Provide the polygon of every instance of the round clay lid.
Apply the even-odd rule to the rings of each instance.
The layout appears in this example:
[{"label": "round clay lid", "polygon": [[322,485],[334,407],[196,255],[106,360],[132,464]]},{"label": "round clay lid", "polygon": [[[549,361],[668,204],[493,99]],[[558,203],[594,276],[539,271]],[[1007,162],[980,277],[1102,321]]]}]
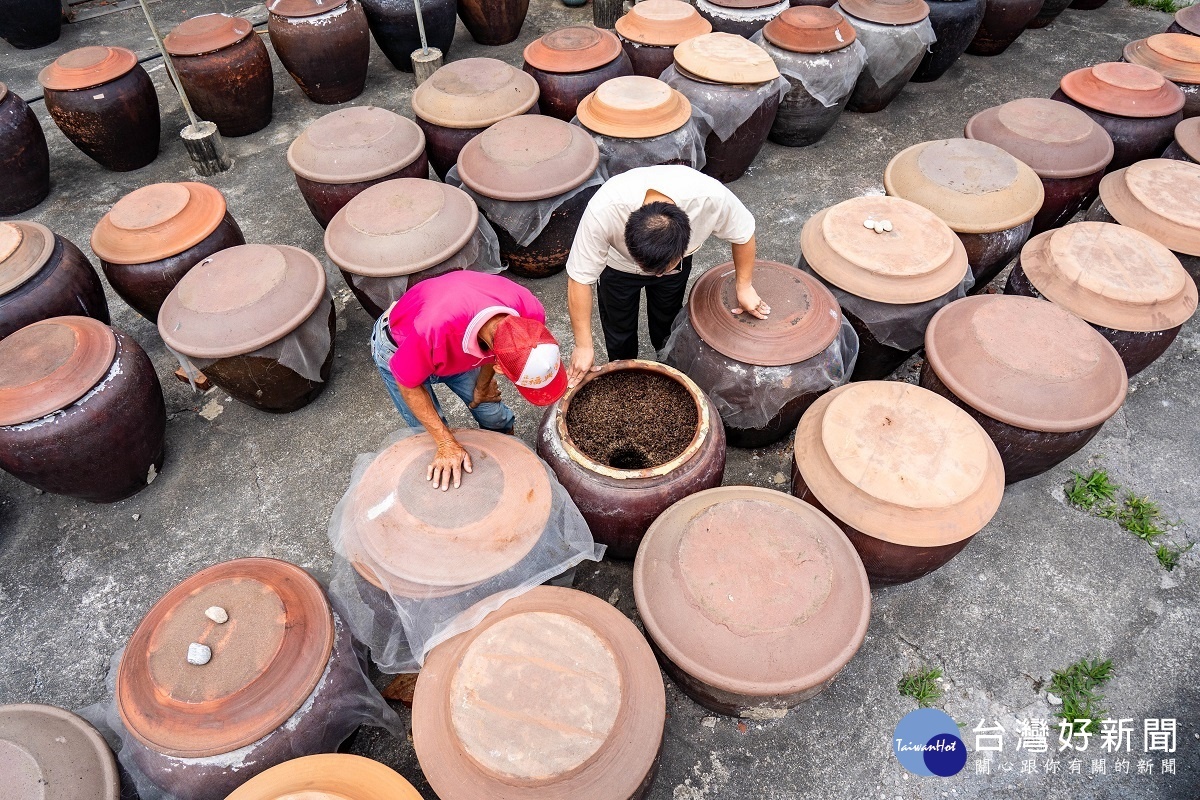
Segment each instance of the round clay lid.
[{"label": "round clay lid", "polygon": [[577,109],[577,116],[580,123],[590,131],[615,138],[650,138],[675,131],[687,123],[691,116],[691,104],[684,95],[658,79],[635,75],[614,78],[605,82],[581,101]]},{"label": "round clay lid", "polygon": [[424,152],[426,143],[424,132],[415,122],[388,110],[371,106],[358,106],[338,110],[323,116],[308,126],[290,145],[287,152],[288,164],[294,173],[305,179],[324,184],[347,184],[374,180],[394,173],[410,165]]},{"label": "round clay lid", "polygon": [[726,33],[711,33],[689,39],[675,47],[674,54],[675,63],[690,75],[716,83],[729,84],[759,84],[775,80],[781,75],[774,62],[764,49],[742,36]]},{"label": "round clay lid", "polygon": [[888,194],[904,198],[931,210],[956,232],[974,234],[1002,231],[1016,227],[1033,218],[1043,205],[1044,191],[1041,180],[1033,170],[1001,148],[983,141],[962,138],[921,143],[903,150],[890,161],[884,172],[884,183]]},{"label": "round clay lid", "polygon": [[1124,47],[1123,55],[1126,61],[1152,69],[1173,82],[1187,84],[1200,84],[1200,37],[1187,34],[1173,33],[1162,33],[1131,42]]},{"label": "round clay lid", "polygon": [[1105,422],[1122,406],[1127,390],[1127,373],[1119,354],[1095,328],[1059,305],[1044,300],[1012,295],[982,295],[961,299],[940,309],[930,322],[925,335],[926,357],[937,376],[959,399],[980,412],[1009,425],[1040,432],[1071,432],[1089,429]]},{"label": "round clay lid", "polygon": [[402,178],[384,182],[368,188],[357,195],[333,217],[325,232],[324,247],[330,259],[341,269],[358,275],[383,278],[411,274],[444,262],[463,248],[477,230],[479,213],[471,197],[458,187],[420,178]]},{"label": "round clay lid", "polygon": [[0,102],[7,96],[8,92],[8,88],[4,83],[0,82]]},{"label": "round clay lid", "polygon": [[99,733],[87,722],[71,712],[48,705],[21,704],[0,706],[0,780],[6,800],[119,800],[120,787],[117,769],[112,753]]},{"label": "round clay lid", "polygon": [[89,46],[69,51],[41,70],[38,80],[43,89],[58,91],[80,90],[101,85],[125,75],[137,66],[137,55],[132,51],[122,47]]},{"label": "round clay lid", "polygon": [[41,270],[53,253],[55,245],[55,234],[43,224],[29,221],[16,220],[9,222],[0,222],[0,297],[18,289]]},{"label": "round clay lid", "polygon": [[768,42],[784,50],[801,53],[820,53],[836,51],[848,46],[857,39],[855,30],[838,11],[818,5],[791,7],[767,23],[763,29],[763,35]]},{"label": "round clay lid", "polygon": [[185,275],[167,297],[159,311],[158,328],[165,343],[178,352],[194,358],[217,359],[250,353],[291,333],[311,315],[326,292],[325,270],[314,256],[301,249],[284,245],[248,244],[225,249],[203,260]]},{"label": "round clay lid", "polygon": [[889,25],[906,25],[919,23],[929,16],[929,6],[922,0],[839,0],[838,4],[843,12],[865,21]]},{"label": "round clay lid", "polygon": [[1101,182],[1099,192],[1101,202],[1119,223],[1147,234],[1176,252],[1200,257],[1200,165],[1169,159],[1149,159],[1106,175]]},{"label": "round clay lid", "polygon": [[371,759],[344,753],[327,753],[300,757],[274,766],[255,776],[228,795],[227,800],[421,800],[421,796],[411,784],[391,768]]},{"label": "round clay lid", "polygon": [[242,41],[253,32],[253,25],[249,20],[223,13],[210,13],[194,17],[181,23],[164,38],[164,44],[169,54],[176,56],[195,56],[220,50]]},{"label": "round clay lid", "polygon": [[632,581],[636,604],[647,634],[672,663],[705,685],[740,695],[773,696],[799,693],[828,681],[853,658],[866,636],[871,606],[868,578],[855,548],[831,520],[809,504],[775,490],[729,485],[698,492],[670,506],[650,527],[638,550]]},{"label": "round clay lid", "polygon": [[412,107],[416,115],[427,122],[444,127],[458,129],[486,128],[502,119],[527,112],[538,102],[539,88],[534,78],[500,60],[488,58],[468,58],[451,62],[438,69],[430,78],[419,85],[412,95]]},{"label": "round clay lid", "polygon": [[599,164],[600,154],[595,141],[581,128],[558,119],[542,115],[521,115],[500,121],[469,141],[460,152],[457,163],[459,176],[466,186],[486,197],[507,201],[535,201],[555,197],[578,187],[590,178]]},{"label": "round clay lid", "polygon": [[267,10],[271,13],[282,17],[297,18],[309,17],[329,12],[346,5],[350,0],[267,0]]},{"label": "round clay lid", "polygon": [[629,41],[645,45],[673,47],[692,37],[712,32],[712,25],[698,13],[694,6],[683,0],[643,0],[634,4],[629,11],[616,21],[615,28],[619,35]]},{"label": "round clay lid", "polygon": [[1138,64],[1115,62],[1105,62],[1092,67],[1071,71],[1060,80],[1060,88],[1069,98],[1082,105],[1107,114],[1135,118],[1151,118],[1172,115],[1183,107],[1185,99],[1180,89],[1154,70]]},{"label": "round clay lid", "polygon": [[[116,700],[121,719],[131,734],[151,750],[180,758],[201,758],[228,753],[255,742],[279,728],[307,701],[327,668],[335,638],[331,608],[319,583],[298,566],[270,558],[243,558],[210,566],[175,586],[153,605],[131,637],[118,666]],[[191,644],[200,644],[211,649],[211,659],[205,665],[194,665],[187,660]],[[218,624],[205,613],[215,607],[225,610],[228,620]]]},{"label": "round clay lid", "polygon": [[18,425],[36,420],[72,405],[99,383],[109,371],[116,354],[116,337],[109,326],[88,317],[65,316],[43,320],[27,326],[0,340],[0,426]]},{"label": "round clay lid", "polygon": [[1188,157],[1196,162],[1200,162],[1200,117],[1193,117],[1184,120],[1177,125],[1174,132],[1175,141]]},{"label": "round clay lid", "polygon": [[226,213],[226,200],[218,189],[200,182],[152,184],[138,189],[121,198],[97,224],[91,236],[91,246],[96,255],[105,261],[116,264],[146,264],[176,255],[200,243],[220,225]]},{"label": "round clay lid", "polygon": [[621,55],[622,49],[620,42],[614,34],[609,31],[588,25],[581,25],[562,28],[546,34],[527,45],[524,51],[524,60],[526,64],[542,71],[556,73],[575,73],[596,69],[610,63]]},{"label": "round clay lid", "polygon": [[[873,301],[897,304],[913,304],[935,299],[948,293],[962,282],[968,268],[966,252],[957,235],[939,218],[926,208],[901,198],[881,196],[870,196],[851,199],[819,212],[806,222],[801,232],[801,247],[805,260],[818,275],[845,291]],[[893,230],[877,233],[866,222],[889,222]]]},{"label": "round clay lid", "polygon": [[968,121],[964,132],[967,138],[988,142],[1001,148],[1031,168],[1039,177],[1051,179],[1071,178],[1091,175],[1104,169],[1112,159],[1114,152],[1113,142],[1108,133],[1079,108],[1069,104],[1042,98],[1023,98],[979,112]]},{"label": "round clay lid", "polygon": [[815,497],[836,519],[876,539],[914,547],[939,547],[964,540],[982,529],[998,509],[1004,491],[1004,469],[996,447],[981,426],[954,403],[922,387],[895,381],[866,381],[842,386],[820,397],[801,418],[794,444],[794,456],[803,480]]},{"label": "round clay lid", "polygon": [[1035,236],[1023,247],[1020,263],[1030,281],[1042,296],[1091,323],[1116,330],[1139,332],[1167,330],[1183,324],[1193,315],[1197,306],[1197,286],[1172,252],[1153,238],[1131,227],[1100,222],[1079,222]]},{"label": "round clay lid", "polygon": [[413,744],[424,775],[440,800],[526,800],[533,797],[601,800],[636,796],[653,771],[663,739],[666,710],[663,680],[650,646],[631,621],[606,601],[574,589],[538,586],[487,615],[476,627],[433,648],[417,680],[412,715]]},{"label": "round clay lid", "polygon": [[1193,34],[1200,35],[1200,6],[1194,5],[1188,5],[1176,12],[1173,20],[1181,27]]}]

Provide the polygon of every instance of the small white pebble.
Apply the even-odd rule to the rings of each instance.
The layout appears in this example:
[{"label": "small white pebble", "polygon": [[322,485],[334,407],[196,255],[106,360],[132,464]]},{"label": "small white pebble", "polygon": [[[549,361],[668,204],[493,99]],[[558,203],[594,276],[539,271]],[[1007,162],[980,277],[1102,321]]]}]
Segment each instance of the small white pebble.
[{"label": "small white pebble", "polygon": [[868,218],[868,219],[864,220],[863,224],[865,228],[872,229],[874,228],[876,224],[874,220]]},{"label": "small white pebble", "polygon": [[189,646],[187,654],[187,660],[189,664],[200,666],[206,665],[211,659],[211,650],[208,646],[198,643],[193,642]]},{"label": "small white pebble", "polygon": [[883,220],[881,223],[884,231],[889,232],[893,231],[893,224],[888,220]]},{"label": "small white pebble", "polygon": [[878,234],[882,234],[885,230],[882,222],[876,222],[874,226],[873,225],[873,230]]},{"label": "small white pebble", "polygon": [[1052,693],[1048,692],[1046,697],[1048,704],[1054,706],[1061,705],[1063,701],[1059,697]]},{"label": "small white pebble", "polygon": [[205,616],[212,621],[218,624],[223,624],[228,621],[228,614],[224,608],[217,606],[211,606],[205,612]]},{"label": "small white pebble", "polygon": [[702,724],[704,727],[712,729],[716,727],[717,719],[714,717],[709,716],[702,719]]},{"label": "small white pebble", "polygon": [[134,521],[138,521],[140,518],[140,514],[136,513],[132,515],[133,522]]}]

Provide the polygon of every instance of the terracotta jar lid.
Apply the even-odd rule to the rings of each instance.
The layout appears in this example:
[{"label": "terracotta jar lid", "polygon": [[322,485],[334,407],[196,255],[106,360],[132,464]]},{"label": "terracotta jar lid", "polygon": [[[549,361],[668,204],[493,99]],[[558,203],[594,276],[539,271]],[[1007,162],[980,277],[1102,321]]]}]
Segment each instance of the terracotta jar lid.
[{"label": "terracotta jar lid", "polygon": [[1108,133],[1081,110],[1069,104],[1043,98],[1023,98],[979,112],[968,121],[964,131],[967,138],[988,142],[1003,149],[1028,166],[1040,177],[1052,179],[1072,178],[1095,174],[1107,166],[1114,154],[1114,145]]},{"label": "terracotta jar lid", "polygon": [[1197,286],[1172,252],[1151,237],[1130,227],[1099,222],[1079,222],[1035,236],[1023,247],[1020,263],[1029,280],[1044,297],[1093,324],[1121,331],[1148,332],[1170,329],[1184,323],[1197,308]]},{"label": "terracotta jar lid", "polygon": [[1069,98],[1089,108],[1112,115],[1136,118],[1149,118],[1172,115],[1183,107],[1185,99],[1181,90],[1152,69],[1136,64],[1116,62],[1105,62],[1092,67],[1071,71],[1060,80],[1060,88]]},{"label": "terracotta jar lid", "polygon": [[384,182],[368,188],[356,196],[334,216],[325,232],[324,245],[327,254],[338,267],[348,272],[369,277],[391,277],[411,274],[444,262],[464,247],[477,230],[479,212],[471,198],[459,188],[421,178],[402,178]]},{"label": "terracotta jar lid", "polygon": [[711,33],[689,39],[675,47],[674,54],[675,63],[691,76],[722,84],[757,84],[772,81],[781,76],[777,67],[767,52],[743,36],[726,33]]},{"label": "terracotta jar lid", "polygon": [[527,45],[523,53],[525,63],[542,71],[556,73],[575,73],[596,69],[610,63],[622,53],[621,43],[614,34],[609,31],[588,25],[561,28],[546,34]]},{"label": "terracotta jar lid", "polygon": [[1196,35],[1200,35],[1200,6],[1192,5],[1188,5],[1181,9],[1175,13],[1174,20],[1179,26]]},{"label": "terracotta jar lid", "polygon": [[973,234],[1003,231],[1020,225],[1034,217],[1044,202],[1044,191],[1041,180],[1033,170],[1001,148],[986,142],[970,139],[947,139],[917,144],[902,151],[890,161],[884,172],[884,183],[888,194],[910,200],[932,211],[956,232]]},{"label": "terracotta jar lid", "polygon": [[46,705],[21,704],[0,706],[0,775],[6,800],[117,800],[120,794],[119,778],[113,756],[103,738],[89,723],[69,711]]},{"label": "terracotta jar lid", "polygon": [[8,88],[4,83],[0,82],[0,102],[4,99],[8,93]]},{"label": "terracotta jar lid", "polygon": [[1174,131],[1174,137],[1175,141],[1188,157],[1200,163],[1200,117],[1193,117],[1184,120],[1177,125]]},{"label": "terracotta jar lid", "polygon": [[817,53],[832,52],[849,46],[856,38],[856,31],[837,10],[819,6],[800,6],[789,8],[766,24],[763,29],[764,38],[772,44],[787,51],[802,53]]},{"label": "terracotta jar lid", "polygon": [[440,68],[414,91],[411,102],[415,114],[427,122],[444,127],[458,129],[485,128],[505,118],[525,113],[537,103],[540,89],[534,77],[497,59],[485,58],[468,58],[451,62]]},{"label": "terracotta jar lid", "polygon": [[225,198],[218,189],[199,182],[152,184],[138,189],[121,198],[97,224],[91,236],[91,248],[104,261],[116,264],[142,264],[157,261],[183,252],[201,242],[221,225],[227,209]]},{"label": "terracotta jar lid", "polygon": [[248,244],[225,249],[203,260],[185,275],[164,301],[158,317],[159,331],[166,345],[192,358],[223,358],[250,353],[291,333],[311,315],[326,292],[325,270],[314,256],[301,249],[284,245]]},{"label": "terracotta jar lid", "polygon": [[730,262],[710,268],[694,284],[688,302],[689,319],[698,336],[708,345],[722,354],[743,363],[761,366],[782,366],[802,362],[825,350],[837,337],[840,330],[841,312],[836,299],[817,279],[793,267],[769,261],[755,261],[754,285],[773,312],[763,321],[745,313],[733,314],[730,309],[738,308],[734,264]]},{"label": "terracotta jar lid", "polygon": [[838,4],[843,12],[865,21],[889,25],[906,25],[918,23],[929,17],[929,6],[922,0],[839,0]]},{"label": "terracotta jar lid", "polygon": [[358,106],[338,110],[323,116],[308,126],[290,145],[287,152],[288,164],[294,173],[305,179],[326,184],[342,184],[364,182],[387,176],[408,166],[424,152],[426,141],[424,133],[415,122],[388,110],[371,106]]},{"label": "terracotta jar lid", "polygon": [[712,24],[703,18],[691,4],[682,0],[642,0],[631,7],[630,11],[616,21],[615,28],[620,36],[632,42],[648,45],[673,47],[692,37],[712,32]]},{"label": "terracotta jar lid", "polygon": [[125,75],[137,66],[137,55],[132,51],[122,47],[89,46],[69,51],[41,70],[38,80],[43,89],[58,91],[80,90],[101,85]]},{"label": "terracotta jar lid", "polygon": [[1099,191],[1100,199],[1109,212],[1120,224],[1147,234],[1176,252],[1200,257],[1200,165],[1170,159],[1149,159],[1109,174],[1102,179]]},{"label": "terracotta jar lid", "polygon": [[700,492],[673,504],[651,525],[639,549],[632,579],[638,611],[648,635],[667,658],[690,676],[711,687],[744,696],[792,695],[825,683],[853,658],[866,636],[871,604],[867,575],[855,548],[830,519],[809,504],[775,490],[729,485]]},{"label": "terracotta jar lid", "polygon": [[887,542],[916,547],[936,547],[957,543],[982,529],[998,509],[1004,490],[1004,469],[997,449],[981,426],[964,411],[943,397],[920,387],[896,381],[866,381],[842,386],[820,397],[802,417],[795,440],[794,455],[804,481],[817,500],[838,520],[868,535]]},{"label": "terracotta jar lid", "polygon": [[194,17],[181,23],[164,38],[164,44],[169,54],[177,56],[196,56],[224,49],[243,40],[253,32],[253,25],[249,20],[223,13],[210,13]]},{"label": "terracotta jar lid", "polygon": [[268,12],[282,17],[295,18],[309,17],[330,12],[347,4],[350,0],[268,0],[267,5]]},{"label": "terracotta jar lid", "polygon": [[10,222],[0,222],[0,297],[18,289],[41,270],[53,253],[56,235],[45,226],[31,221],[15,220]]},{"label": "terracotta jar lid", "polygon": [[1131,42],[1124,47],[1123,55],[1126,61],[1150,68],[1172,81],[1187,84],[1200,84],[1200,37],[1187,34],[1171,33],[1162,33]]},{"label": "terracotta jar lid", "polygon": [[537,115],[522,115],[500,121],[467,143],[460,152],[457,164],[460,178],[466,186],[486,197],[508,201],[533,201],[556,197],[581,185],[596,171],[600,157],[598,146],[582,128],[552,117]]},{"label": "terracotta jar lid", "polygon": [[356,755],[340,753],[329,753],[301,757],[277,765],[257,775],[236,789],[226,800],[421,800],[421,796],[409,782],[392,769],[376,761]]},{"label": "terracotta jar lid", "polygon": [[577,117],[584,127],[596,133],[617,138],[650,138],[675,131],[687,123],[691,116],[691,104],[684,95],[658,79],[641,76],[623,76],[608,80],[582,100],[577,109]]},{"label": "terracotta jar lid", "polygon": [[663,741],[666,689],[650,646],[630,620],[606,601],[581,591],[540,585],[489,614],[476,627],[433,648],[417,680],[412,716],[413,744],[424,775],[440,800],[525,800],[534,797],[598,800],[635,797],[649,777]]},{"label": "terracotta jar lid", "polygon": [[[228,753],[258,741],[288,720],[312,694],[327,666],[335,639],[331,608],[319,583],[298,566],[270,558],[243,558],[210,566],[175,586],[154,604],[133,633],[118,666],[116,698],[120,718],[132,735],[153,751],[181,758],[201,758]],[[205,665],[190,664],[188,655],[193,643],[209,647],[212,656]],[[226,611],[226,623],[215,622],[204,613],[213,606]]]},{"label": "terracotta jar lid", "polygon": [[[962,282],[968,268],[966,252],[959,238],[941,219],[923,207],[902,198],[872,196],[851,199],[819,212],[806,222],[801,232],[801,248],[806,261],[818,275],[842,289],[863,298],[887,303],[910,304],[936,299],[948,293]],[[892,230],[878,233],[866,222],[889,222]]]},{"label": "terracotta jar lid", "polygon": [[87,317],[67,316],[38,321],[17,331],[0,341],[0,426],[18,425],[38,419],[75,403],[100,382],[112,365],[116,352],[116,337],[107,325]]},{"label": "terracotta jar lid", "polygon": [[1115,414],[1125,399],[1128,381],[1125,366],[1113,346],[1093,327],[1060,305],[1033,298],[1011,295],[982,295],[962,299],[940,309],[930,322],[925,335],[926,357],[937,376],[959,399],[980,412],[1009,425],[1041,432],[1073,432],[1098,426]]}]

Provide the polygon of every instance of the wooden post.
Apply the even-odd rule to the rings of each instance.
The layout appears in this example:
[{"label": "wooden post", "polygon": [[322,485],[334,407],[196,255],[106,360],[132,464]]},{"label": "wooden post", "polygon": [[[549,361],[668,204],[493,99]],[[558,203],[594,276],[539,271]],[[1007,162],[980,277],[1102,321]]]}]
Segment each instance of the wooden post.
[{"label": "wooden post", "polygon": [[181,136],[197,173],[202,176],[211,176],[227,170],[233,165],[226,152],[223,141],[215,123],[207,121],[200,121],[182,128]]},{"label": "wooden post", "polygon": [[610,30],[614,28],[616,21],[624,14],[624,5],[623,0],[593,0],[592,4],[593,10],[593,22],[596,27]]},{"label": "wooden post", "polygon": [[435,47],[431,47],[426,50],[419,49],[413,52],[411,57],[417,85],[419,85],[443,65],[443,54],[441,50]]}]

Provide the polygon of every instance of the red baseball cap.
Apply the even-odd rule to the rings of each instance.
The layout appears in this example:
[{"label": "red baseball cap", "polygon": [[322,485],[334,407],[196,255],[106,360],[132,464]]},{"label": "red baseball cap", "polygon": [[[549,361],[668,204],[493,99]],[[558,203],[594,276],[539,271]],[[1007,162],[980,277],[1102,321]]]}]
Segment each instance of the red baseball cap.
[{"label": "red baseball cap", "polygon": [[502,370],[513,382],[519,392],[533,405],[550,406],[564,395],[567,387],[567,372],[562,363],[558,342],[543,324],[535,320],[509,315],[497,325],[492,344],[492,349]]}]

